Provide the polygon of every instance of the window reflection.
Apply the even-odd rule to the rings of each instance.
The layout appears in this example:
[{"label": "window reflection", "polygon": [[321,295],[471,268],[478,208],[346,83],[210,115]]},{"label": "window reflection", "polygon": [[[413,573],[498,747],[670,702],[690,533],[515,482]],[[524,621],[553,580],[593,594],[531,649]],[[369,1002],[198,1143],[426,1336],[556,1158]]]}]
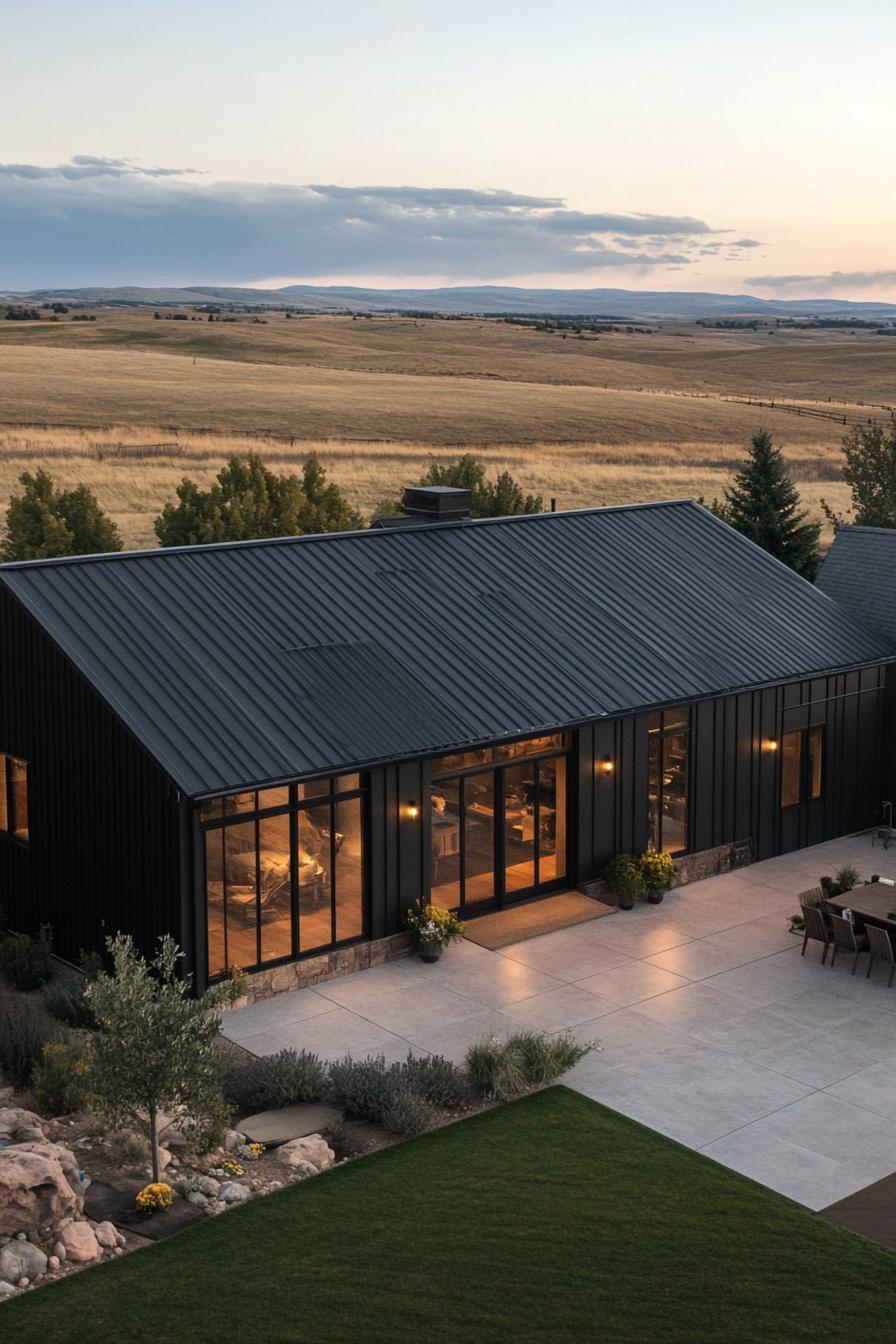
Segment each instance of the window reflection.
[{"label": "window reflection", "polygon": [[432,760],[432,776],[455,773],[491,763],[551,752],[562,752],[568,749],[568,734],[554,734],[525,740],[469,749],[465,751],[444,755]]},{"label": "window reflection", "polygon": [[21,759],[0,753],[0,831],[5,831],[27,842],[29,834],[28,764]]}]

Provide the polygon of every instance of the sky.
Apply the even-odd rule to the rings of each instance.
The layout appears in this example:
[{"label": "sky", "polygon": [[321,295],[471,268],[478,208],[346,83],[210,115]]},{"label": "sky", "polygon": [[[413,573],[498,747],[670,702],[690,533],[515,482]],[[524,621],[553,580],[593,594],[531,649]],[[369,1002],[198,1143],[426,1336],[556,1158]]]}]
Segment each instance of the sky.
[{"label": "sky", "polygon": [[896,156],[892,104],[896,6],[893,0],[792,0],[735,5],[664,0],[451,0],[177,0],[0,0],[0,288],[191,283],[273,286],[293,282],[404,286],[481,283],[717,291],[775,297],[828,296],[896,301]]}]

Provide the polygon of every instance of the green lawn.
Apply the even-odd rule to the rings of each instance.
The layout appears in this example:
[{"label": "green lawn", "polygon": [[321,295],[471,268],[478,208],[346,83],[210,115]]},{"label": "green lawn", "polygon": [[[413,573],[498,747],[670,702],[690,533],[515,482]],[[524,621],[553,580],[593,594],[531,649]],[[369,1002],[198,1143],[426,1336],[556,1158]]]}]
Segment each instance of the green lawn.
[{"label": "green lawn", "polygon": [[353,1163],[233,1211],[167,1241],[1,1305],[2,1338],[21,1344],[95,1344],[99,1340],[144,1344],[281,1344],[413,1344],[545,1341],[718,1344],[844,1341],[892,1337],[894,1261],[890,1254],[564,1088],[554,1088]]}]

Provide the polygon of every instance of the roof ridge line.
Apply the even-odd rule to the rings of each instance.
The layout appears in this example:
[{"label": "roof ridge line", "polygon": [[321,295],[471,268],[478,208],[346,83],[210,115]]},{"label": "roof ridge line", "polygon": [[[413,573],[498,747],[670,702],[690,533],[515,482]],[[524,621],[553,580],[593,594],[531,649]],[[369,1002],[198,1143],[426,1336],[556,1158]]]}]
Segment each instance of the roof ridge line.
[{"label": "roof ridge line", "polygon": [[400,529],[376,528],[369,527],[337,532],[316,533],[160,547],[11,561],[0,563],[0,578],[6,570],[32,569],[133,559],[149,559],[174,555],[295,544],[308,544],[348,539],[389,537],[409,531],[477,527],[510,523],[532,522],[567,517],[685,506],[701,507],[696,500],[686,497],[675,499],[638,501],[625,504],[601,505],[535,513],[439,521],[423,519],[412,521]]}]

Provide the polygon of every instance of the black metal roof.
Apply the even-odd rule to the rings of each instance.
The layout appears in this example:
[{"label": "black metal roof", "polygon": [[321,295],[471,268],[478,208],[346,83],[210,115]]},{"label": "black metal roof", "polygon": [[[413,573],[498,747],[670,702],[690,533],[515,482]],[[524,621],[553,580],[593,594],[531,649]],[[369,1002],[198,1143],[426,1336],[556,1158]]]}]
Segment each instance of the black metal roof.
[{"label": "black metal roof", "polygon": [[462,744],[553,729],[596,718],[889,658],[891,646],[820,592],[692,501],[644,505],[2,565],[0,580],[38,621],[185,794],[195,796],[451,748]]},{"label": "black metal roof", "polygon": [[893,581],[896,570],[896,529],[852,525],[839,529],[819,571],[817,583],[821,590],[848,610],[867,627],[883,636],[892,649],[896,650],[896,593]]}]

